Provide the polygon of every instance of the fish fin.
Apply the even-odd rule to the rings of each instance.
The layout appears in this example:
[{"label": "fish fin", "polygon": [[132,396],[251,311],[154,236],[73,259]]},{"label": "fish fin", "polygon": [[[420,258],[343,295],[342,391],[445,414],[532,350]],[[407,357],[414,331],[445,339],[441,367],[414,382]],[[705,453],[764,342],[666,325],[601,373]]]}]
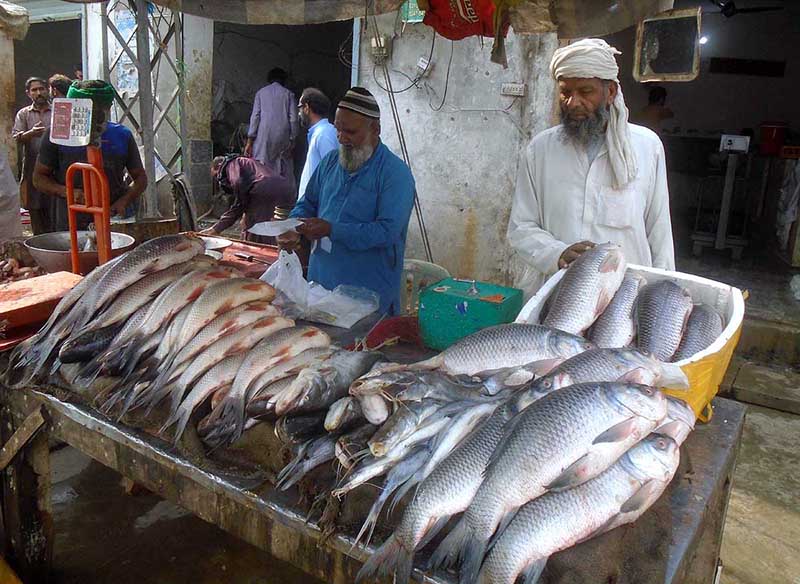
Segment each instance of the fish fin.
[{"label": "fish fin", "polygon": [[637,424],[637,417],[631,417],[611,427],[599,435],[594,440],[592,444],[616,442],[620,442],[628,438]]},{"label": "fish fin", "polygon": [[594,313],[595,320],[603,313],[610,303],[614,295],[607,290],[602,290],[598,296],[597,301],[595,308]]},{"label": "fish fin", "polygon": [[460,560],[461,552],[468,537],[471,532],[463,515],[460,521],[454,526],[432,554],[429,563],[429,568],[432,570],[454,567]]},{"label": "fish fin", "polygon": [[663,387],[668,387],[671,389],[689,389],[689,384],[688,379],[681,367],[672,363],[661,363],[662,371],[660,376],[659,385]]},{"label": "fish fin", "polygon": [[617,271],[620,265],[623,256],[619,253],[608,253],[603,260],[600,265],[598,269],[598,273],[609,273]]},{"label": "fish fin", "polygon": [[486,548],[488,541],[481,539],[471,532],[466,540],[461,553],[461,563],[459,579],[459,584],[473,584],[477,581],[478,575],[486,553]]},{"label": "fish fin", "polygon": [[439,369],[444,365],[444,357],[443,353],[439,353],[432,358],[408,365],[394,365],[381,370],[382,373],[406,370],[419,371]]},{"label": "fish fin", "polygon": [[627,372],[617,379],[617,381],[621,382],[642,384],[649,380],[646,375],[648,371],[646,368],[638,367]]},{"label": "fish fin", "polygon": [[663,483],[653,480],[649,480],[640,487],[635,494],[630,497],[620,508],[620,513],[640,513],[647,509],[650,503],[652,503],[654,495],[662,488]]},{"label": "fish fin", "polygon": [[522,572],[523,578],[523,584],[537,584],[543,572],[549,557],[545,557],[534,561],[528,564]]},{"label": "fish fin", "polygon": [[394,511],[396,507],[406,494],[420,482],[419,473],[416,473],[399,487],[395,492],[389,506],[388,513],[391,515]]},{"label": "fish fin", "polygon": [[501,536],[510,523],[517,514],[518,508],[512,511],[505,514],[502,518],[498,525],[498,527],[493,535],[489,541],[487,548],[487,553],[489,552]]},{"label": "fish fin", "polygon": [[394,533],[371,555],[358,572],[355,582],[359,584],[373,578],[383,581],[387,580],[391,573],[395,572],[395,580],[398,584],[406,582],[410,579],[413,559],[412,552],[404,547]]},{"label": "fish fin", "polygon": [[450,518],[449,514],[448,516],[440,517],[431,525],[416,547],[416,549],[421,549],[427,546],[441,531],[446,525]]},{"label": "fish fin", "polygon": [[545,487],[549,491],[560,491],[569,489],[584,483],[589,478],[586,473],[587,469],[586,466],[590,459],[590,454],[586,454],[562,471],[562,473]]}]

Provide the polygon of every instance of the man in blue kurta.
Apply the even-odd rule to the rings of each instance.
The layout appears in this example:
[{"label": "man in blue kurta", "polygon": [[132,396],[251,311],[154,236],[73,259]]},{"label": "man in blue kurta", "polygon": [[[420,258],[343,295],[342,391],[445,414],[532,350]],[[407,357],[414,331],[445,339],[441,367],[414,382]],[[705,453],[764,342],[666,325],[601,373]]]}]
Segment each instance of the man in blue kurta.
[{"label": "man in blue kurta", "polygon": [[408,224],[414,200],[414,180],[409,167],[380,141],[380,113],[376,100],[368,90],[353,86],[338,105],[335,119],[339,148],[325,156],[310,179],[304,195],[297,203],[289,216],[303,219],[303,224],[297,230],[278,237],[278,244],[287,250],[298,246],[301,235],[312,241],[314,245],[309,264],[308,278],[330,289],[342,284],[360,286],[376,292],[380,297],[381,314],[396,315],[400,309],[400,286]]}]

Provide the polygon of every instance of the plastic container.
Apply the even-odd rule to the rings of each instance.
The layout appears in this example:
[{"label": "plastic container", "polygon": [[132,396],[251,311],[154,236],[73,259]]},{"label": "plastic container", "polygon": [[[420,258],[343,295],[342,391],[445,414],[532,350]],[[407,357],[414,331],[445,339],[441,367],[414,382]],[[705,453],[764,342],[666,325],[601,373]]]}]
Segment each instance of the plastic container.
[{"label": "plastic container", "polygon": [[784,143],[787,129],[787,124],[780,122],[763,122],[760,127],[760,153],[765,156],[778,156]]},{"label": "plastic container", "polygon": [[[687,402],[701,421],[706,422],[710,420],[713,413],[711,401],[718,392],[739,339],[745,312],[744,299],[741,290],[732,286],[694,275],[629,264],[628,270],[642,275],[651,283],[669,278],[689,290],[695,303],[703,303],[716,309],[724,317],[726,325],[720,337],[706,349],[689,358],[677,362],[687,376],[690,386],[688,390],[664,388],[667,393]],[[565,270],[560,270],[549,279],[537,293],[523,307],[516,320],[521,323],[538,323],[543,306],[564,275]]]}]

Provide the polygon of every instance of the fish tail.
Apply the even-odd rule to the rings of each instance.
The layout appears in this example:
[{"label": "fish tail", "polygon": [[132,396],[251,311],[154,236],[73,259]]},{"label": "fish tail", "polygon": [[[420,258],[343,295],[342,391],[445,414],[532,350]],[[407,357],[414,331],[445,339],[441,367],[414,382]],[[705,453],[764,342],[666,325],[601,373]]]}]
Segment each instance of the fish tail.
[{"label": "fish tail", "polygon": [[370,579],[376,579],[384,582],[394,572],[396,584],[404,584],[409,581],[413,567],[413,556],[410,550],[406,549],[394,533],[369,558],[364,564],[356,576],[356,583],[359,584]]},{"label": "fish tail", "polygon": [[[245,420],[245,405],[244,400],[228,394],[212,413],[211,416],[215,416],[214,423],[215,428],[205,437],[205,442],[213,448],[231,444],[237,440],[241,436]],[[216,416],[215,412],[219,412]]]},{"label": "fish tail", "polygon": [[668,387],[672,389],[687,389],[689,385],[688,379],[681,367],[673,363],[661,363],[662,371],[660,377],[659,385],[663,387]]},{"label": "fish tail", "polygon": [[431,569],[447,568],[453,567],[457,564],[463,556],[462,552],[466,546],[467,542],[472,539],[472,531],[463,517],[444,539],[432,555],[430,561],[430,565]]}]

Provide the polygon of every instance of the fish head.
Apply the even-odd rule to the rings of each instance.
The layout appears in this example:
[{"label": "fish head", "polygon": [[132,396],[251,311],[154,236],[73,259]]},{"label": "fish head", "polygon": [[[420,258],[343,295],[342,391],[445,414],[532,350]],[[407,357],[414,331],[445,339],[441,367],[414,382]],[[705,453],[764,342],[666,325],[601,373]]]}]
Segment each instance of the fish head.
[{"label": "fish head", "polygon": [[618,406],[639,417],[655,422],[660,422],[666,416],[667,408],[667,401],[665,395],[659,390],[651,386],[631,383],[605,383],[601,385],[609,400]]},{"label": "fish head", "polygon": [[659,435],[650,435],[628,451],[625,456],[626,460],[625,466],[627,471],[642,480],[670,481],[677,469],[680,457],[679,446],[671,437]]},{"label": "fish head", "polygon": [[552,355],[567,359],[591,349],[595,349],[596,345],[590,341],[582,337],[559,331],[554,331],[548,338],[548,346]]},{"label": "fish head", "polygon": [[690,432],[694,429],[696,418],[694,411],[684,401],[671,396],[667,396],[667,415],[661,424],[652,432],[670,437],[679,445],[683,443]]}]

